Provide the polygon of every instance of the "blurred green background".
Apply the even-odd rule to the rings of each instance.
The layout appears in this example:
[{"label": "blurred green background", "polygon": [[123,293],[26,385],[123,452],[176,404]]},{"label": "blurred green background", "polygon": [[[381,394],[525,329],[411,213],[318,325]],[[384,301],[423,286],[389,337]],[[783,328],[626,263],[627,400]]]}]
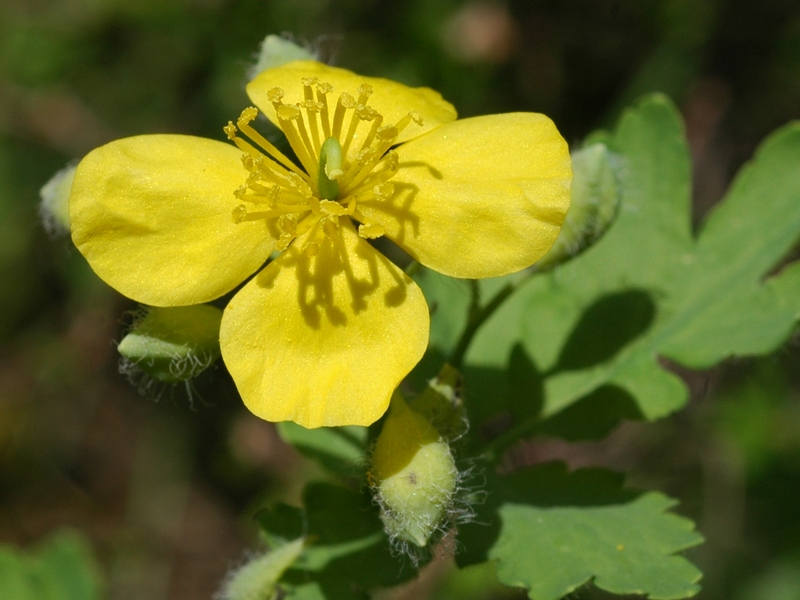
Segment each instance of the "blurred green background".
[{"label": "blurred green background", "polygon": [[[0,5],[0,542],[27,547],[66,525],[86,534],[100,560],[109,599],[209,599],[228,568],[258,543],[251,515],[267,498],[293,501],[312,468],[276,437],[273,426],[248,415],[225,376],[198,383],[198,391],[149,386],[140,394],[117,370],[116,345],[133,305],[98,281],[65,237],[48,237],[38,216],[39,189],[55,171],[106,141],[137,133],[178,132],[223,139],[222,126],[249,103],[244,92],[247,71],[265,34],[286,32],[336,64],[359,72],[437,88],[464,116],[509,111],[534,111],[549,114],[573,145],[595,128],[612,126],[625,106],[645,92],[664,91],[682,108],[694,163],[695,210],[698,221],[722,195],[734,173],[770,131],[800,115],[800,5],[794,0],[520,0],[507,2],[483,0],[4,0]],[[684,373],[693,391],[690,408],[659,424],[625,424],[603,443],[570,445],[552,439],[534,442],[530,455],[567,460],[573,466],[596,464],[629,471],[633,485],[662,490],[682,501],[678,511],[693,518],[709,541],[689,555],[705,572],[703,599],[794,600],[800,597],[800,346],[794,338],[775,356],[737,361],[704,373]],[[440,567],[394,597],[480,598],[492,593],[482,574],[454,577]],[[590,590],[575,597],[605,598]]]}]

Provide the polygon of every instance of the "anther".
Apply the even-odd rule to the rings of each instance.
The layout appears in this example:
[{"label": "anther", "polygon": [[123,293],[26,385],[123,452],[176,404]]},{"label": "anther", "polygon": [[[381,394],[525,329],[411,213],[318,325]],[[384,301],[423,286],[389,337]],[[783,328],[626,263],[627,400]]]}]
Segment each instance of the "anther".
[{"label": "anther", "polygon": [[372,86],[368,84],[361,84],[358,89],[359,97],[358,104],[366,104],[369,97],[373,92]]},{"label": "anther", "polygon": [[321,107],[320,112],[320,118],[325,139],[331,137],[330,122],[330,118],[327,99],[327,94],[333,90],[333,86],[330,84],[322,82],[317,82],[317,98]]},{"label": "anther", "polygon": [[399,134],[397,127],[390,125],[379,128],[376,135],[381,142],[387,143],[393,143],[397,138]]},{"label": "anther", "polygon": [[376,199],[380,201],[384,201],[390,199],[394,194],[395,189],[394,184],[389,182],[387,182],[374,186],[372,191],[375,195]]},{"label": "anther", "polygon": [[282,104],[276,108],[276,112],[279,119],[288,121],[290,120],[299,119],[301,114],[299,106],[293,105]]},{"label": "anther", "polygon": [[285,94],[285,93],[280,87],[276,87],[271,89],[267,93],[267,97],[270,102],[274,105],[280,105]]},{"label": "anther", "polygon": [[362,150],[370,146],[381,126],[383,121],[383,116],[376,112],[371,128],[364,141],[362,145]]},{"label": "anther", "polygon": [[361,237],[367,239],[374,239],[383,236],[385,233],[385,228],[377,223],[370,223],[368,224],[361,224],[358,229],[358,232]]},{"label": "anther", "polygon": [[307,110],[315,112],[319,112],[322,110],[323,106],[321,102],[313,100],[305,100],[299,105]]},{"label": "anther", "polygon": [[234,223],[238,224],[242,222],[247,215],[247,211],[245,205],[239,205],[232,210],[232,216]]},{"label": "anther", "polygon": [[240,115],[237,124],[240,128],[244,125],[248,124],[256,118],[258,114],[258,110],[254,107],[251,106],[244,109]]},{"label": "anther", "polygon": [[380,115],[378,112],[368,105],[358,104],[355,111],[359,118],[364,121],[371,121]]},{"label": "anther", "polygon": [[396,126],[388,125],[377,130],[376,136],[379,142],[376,148],[378,152],[382,154],[394,144],[400,132]]},{"label": "anther", "polygon": [[330,216],[343,216],[345,213],[345,209],[342,205],[337,202],[332,201],[328,200],[322,200],[320,203],[320,208],[323,215]]},{"label": "anther", "polygon": [[309,175],[316,176],[316,161],[312,158],[315,153],[312,147],[309,139],[302,119],[300,107],[296,105],[281,104],[276,106],[276,112],[280,126],[287,138],[292,148]]}]

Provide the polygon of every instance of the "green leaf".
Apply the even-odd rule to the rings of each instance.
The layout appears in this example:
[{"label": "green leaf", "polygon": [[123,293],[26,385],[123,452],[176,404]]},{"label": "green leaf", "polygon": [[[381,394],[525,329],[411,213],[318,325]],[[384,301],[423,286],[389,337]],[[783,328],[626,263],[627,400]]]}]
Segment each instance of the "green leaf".
[{"label": "green leaf", "polygon": [[46,541],[32,554],[25,553],[10,546],[0,546],[0,589],[3,593],[2,597],[17,600],[98,600],[101,596],[102,584],[98,567],[86,540],[79,533],[64,531],[54,535]]},{"label": "green leaf", "polygon": [[27,558],[14,548],[0,546],[0,587],[9,597],[21,600],[36,600],[38,594],[37,585],[31,573]]},{"label": "green leaf", "polygon": [[415,281],[419,284],[429,305],[431,316],[430,345],[437,350],[444,356],[450,355],[454,350],[467,323],[471,299],[470,285],[468,281],[448,277],[431,270],[422,268],[415,277]]},{"label": "green leaf", "polygon": [[[800,264],[794,262],[774,276],[769,276],[800,236],[800,125],[792,124],[780,130],[764,141],[753,162],[743,168],[723,202],[714,210],[696,236],[692,235],[689,155],[679,115],[671,103],[663,96],[651,96],[625,114],[615,134],[604,138],[621,161],[619,179],[622,201],[617,219],[602,239],[580,256],[549,273],[530,277],[481,328],[467,354],[466,382],[467,398],[488,394],[494,406],[519,414],[519,407],[529,405],[532,427],[586,398],[603,387],[611,386],[635,400],[635,410],[625,402],[619,417],[639,416],[653,421],[685,405],[688,390],[680,379],[662,368],[660,356],[694,369],[707,368],[730,356],[763,354],[773,350],[788,338],[800,313]],[[523,352],[539,384],[527,390],[514,386],[510,359],[515,348]],[[563,418],[559,428],[566,433],[570,425]],[[495,374],[488,384],[480,384],[489,372]]]},{"label": "green leaf", "polygon": [[525,588],[532,600],[556,600],[589,583],[615,594],[640,594],[658,600],[687,598],[697,593],[701,572],[676,553],[701,543],[702,537],[693,531],[692,521],[666,512],[676,503],[659,493],[634,491],[622,488],[622,475],[599,469],[585,469],[568,473],[565,465],[553,463],[517,472],[505,478],[492,477],[493,492],[485,505],[478,507],[477,523],[460,526],[460,539],[468,551],[456,557],[461,566],[495,560],[499,580],[506,585]]},{"label": "green leaf", "polygon": [[292,445],[305,456],[316,461],[324,468],[337,475],[350,476],[356,476],[364,471],[365,457],[368,429],[365,427],[351,426],[328,428],[307,429],[292,422],[286,421],[277,424],[278,433],[283,440]]},{"label": "green leaf", "polygon": [[258,514],[258,521],[268,540],[285,540],[306,536],[306,546],[298,559],[284,575],[279,586],[287,592],[287,598],[346,600],[352,598],[362,598],[373,589],[397,585],[415,575],[417,571],[393,556],[375,505],[368,496],[337,485],[317,482],[307,485],[303,495],[304,510],[280,504]]}]

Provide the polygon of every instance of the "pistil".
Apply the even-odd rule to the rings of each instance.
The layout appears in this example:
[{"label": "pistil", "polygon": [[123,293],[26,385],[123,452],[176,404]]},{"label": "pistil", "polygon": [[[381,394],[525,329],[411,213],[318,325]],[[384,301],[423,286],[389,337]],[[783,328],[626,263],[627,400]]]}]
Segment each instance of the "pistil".
[{"label": "pistil", "polygon": [[325,141],[320,150],[318,181],[318,189],[320,197],[327,200],[337,200],[339,193],[339,186],[336,180],[341,177],[342,173],[343,159],[343,154],[341,146],[339,142],[336,138],[330,137]]}]

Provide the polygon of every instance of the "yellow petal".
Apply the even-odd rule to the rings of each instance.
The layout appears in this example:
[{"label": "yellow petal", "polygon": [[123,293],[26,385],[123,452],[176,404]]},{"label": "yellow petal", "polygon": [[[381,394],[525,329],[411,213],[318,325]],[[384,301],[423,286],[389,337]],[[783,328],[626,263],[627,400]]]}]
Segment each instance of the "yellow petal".
[{"label": "yellow petal", "polygon": [[[423,118],[422,126],[411,123],[399,134],[398,143],[414,138],[443,124],[455,120],[457,116],[455,108],[436,91],[425,87],[412,88],[387,79],[362,76],[340,68],[328,66],[315,61],[295,61],[263,72],[247,85],[248,96],[273,123],[277,124],[275,111],[267,96],[268,92],[277,86],[285,92],[284,104],[295,104],[304,101],[302,78],[314,77],[333,86],[333,91],[328,96],[328,103],[332,114],[341,92],[346,92],[358,100],[360,84],[372,85],[373,92],[366,103],[383,116],[383,125],[394,125],[413,110]],[[367,135],[368,127],[362,124],[360,128],[361,135]]]},{"label": "yellow petal", "polygon": [[512,113],[466,119],[449,124],[399,147],[400,170],[393,180],[395,194],[390,200],[359,203],[359,210],[368,222],[376,222],[384,227],[387,235],[424,265],[453,277],[476,278],[499,276],[525,268],[546,253],[558,235],[570,202],[571,164],[567,145],[547,116],[530,113]]},{"label": "yellow petal", "polygon": [[268,421],[293,421],[305,427],[371,424],[385,412],[394,389],[420,359],[427,347],[429,324],[427,305],[421,291],[405,274],[358,236],[347,218],[341,218],[338,239],[326,238],[316,256],[309,257],[299,249],[304,240],[300,238],[236,294],[224,312],[220,334],[222,356],[247,407],[256,415]]},{"label": "yellow petal", "polygon": [[118,140],[94,150],[79,164],[70,196],[70,213],[73,240],[98,275],[121,293],[142,303],[157,306],[169,306],[201,303],[218,297],[232,289],[260,267],[272,251],[274,242],[268,235],[264,221],[234,223],[232,213],[238,202],[232,193],[244,182],[247,174],[240,162],[241,151],[232,145],[196,137],[173,135],[149,135]]}]

